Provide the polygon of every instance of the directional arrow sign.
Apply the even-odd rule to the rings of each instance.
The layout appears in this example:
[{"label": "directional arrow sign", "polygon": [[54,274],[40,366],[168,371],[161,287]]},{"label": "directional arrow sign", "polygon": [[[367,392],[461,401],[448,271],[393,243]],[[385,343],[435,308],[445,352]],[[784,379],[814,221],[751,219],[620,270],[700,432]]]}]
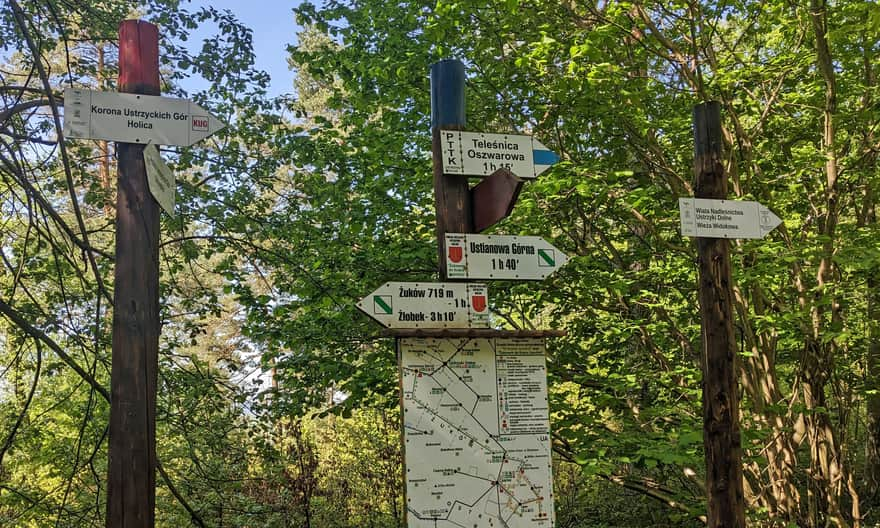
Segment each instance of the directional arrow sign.
[{"label": "directional arrow sign", "polygon": [[681,230],[683,236],[718,238],[761,239],[781,223],[781,219],[760,203],[752,201],[737,201],[693,198],[679,198]]},{"label": "directional arrow sign", "polygon": [[388,328],[487,328],[489,324],[488,296],[486,285],[470,283],[434,283],[388,282],[357,303],[358,308]]},{"label": "directional arrow sign", "polygon": [[568,259],[566,255],[540,237],[532,236],[508,236],[447,233],[446,240],[447,275],[449,278],[539,280],[546,278],[566,263]]},{"label": "directional arrow sign", "polygon": [[489,134],[443,130],[440,133],[444,173],[477,176],[488,176],[501,168],[506,168],[520,178],[533,179],[559,160],[557,155],[531,136],[502,134]]},{"label": "directional arrow sign", "polygon": [[64,94],[65,109],[64,118],[64,137],[74,139],[93,139],[133,143],[152,143],[166,145],[189,146],[225,127],[220,121],[194,102],[184,99],[113,92],[102,92],[80,89],[65,89]]}]

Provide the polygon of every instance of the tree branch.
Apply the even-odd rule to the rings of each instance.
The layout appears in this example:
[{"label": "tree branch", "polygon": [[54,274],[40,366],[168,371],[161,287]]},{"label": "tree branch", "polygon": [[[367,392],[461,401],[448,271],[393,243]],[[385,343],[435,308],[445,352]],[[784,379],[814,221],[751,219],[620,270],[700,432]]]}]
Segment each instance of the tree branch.
[{"label": "tree branch", "polygon": [[32,325],[17,311],[0,298],[0,314],[4,315],[22,330],[32,337],[43,342],[83,379],[105,398],[109,403],[110,399],[110,393],[87,372],[68,354],[52,339],[45,333]]},{"label": "tree branch", "polygon": [[0,112],[0,125],[2,125],[15,114],[30,109],[48,105],[50,103],[49,99],[36,99],[33,100],[21,102],[5,109]]},{"label": "tree branch", "polygon": [[[85,246],[91,247],[88,238],[88,234],[78,202],[71,170],[71,165],[63,139],[63,129],[55,96],[52,91],[48,76],[42,61],[39,49],[34,42],[26,24],[23,11],[15,0],[9,0],[16,22],[34,58],[34,64],[38,71],[48,98],[59,140],[58,144],[73,209]],[[106,291],[103,281],[92,251],[85,251],[97,283],[99,291],[104,292]]]},{"label": "tree branch", "polygon": [[193,522],[202,528],[207,528],[204,522],[198,514],[179,492],[173,484],[170,478],[164,469],[159,459],[157,457],[156,464],[157,470],[172,494],[189,513]]},{"label": "tree branch", "polygon": [[25,402],[23,407],[16,420],[4,444],[0,450],[0,467],[2,467],[2,462],[5,454],[11,446],[19,428],[24,420],[33,398],[37,385],[40,376],[42,360],[42,349],[39,340],[35,340],[37,358],[33,381]]}]

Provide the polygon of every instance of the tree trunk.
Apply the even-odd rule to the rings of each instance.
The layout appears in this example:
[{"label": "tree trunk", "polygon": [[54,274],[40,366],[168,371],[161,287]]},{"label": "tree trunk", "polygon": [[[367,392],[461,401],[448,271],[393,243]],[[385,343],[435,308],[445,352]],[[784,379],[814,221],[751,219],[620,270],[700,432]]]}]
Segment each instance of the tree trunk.
[{"label": "tree trunk", "polygon": [[[790,428],[789,419],[786,415],[775,410],[774,404],[784,399],[779,387],[775,355],[776,344],[772,335],[755,333],[748,318],[749,309],[742,294],[735,289],[740,324],[749,354],[742,358],[741,383],[751,407],[753,418],[768,430],[769,443],[762,446],[761,454],[766,457],[766,468],[756,464],[750,477],[762,483],[753,499],[757,505],[766,507],[769,517],[795,523],[800,515],[800,493],[795,483],[794,475],[797,467],[796,449],[788,432]],[[767,313],[762,290],[756,285],[750,294],[753,301],[752,311],[759,316]]]},{"label": "tree trunk", "polygon": [[[834,66],[827,38],[827,4],[822,0],[810,0],[810,16],[816,39],[817,66],[825,86],[825,102],[823,110],[822,148],[824,155],[825,194],[824,215],[818,225],[823,239],[821,257],[816,275],[816,293],[811,311],[812,333],[805,341],[802,360],[803,376],[801,387],[807,411],[805,417],[811,459],[808,492],[811,526],[828,526],[843,527],[848,525],[841,510],[842,485],[845,481],[844,461],[828,411],[825,390],[834,370],[837,345],[835,340],[826,341],[823,336],[830,326],[836,326],[842,323],[839,302],[834,295],[834,241],[839,212],[838,157],[835,134],[835,119],[837,112],[837,93]],[[829,310],[823,295],[832,296]],[[854,495],[853,502],[857,510],[858,497]]]},{"label": "tree trunk", "polygon": [[[866,385],[867,389],[865,471],[865,491],[870,501],[876,506],[880,493],[880,268],[875,267],[867,272],[867,305],[868,339]],[[866,36],[863,45],[863,58],[865,93],[862,101],[864,110],[873,107],[872,89],[877,85],[873,67],[874,56],[873,52],[874,42]],[[873,226],[877,223],[873,189],[870,175],[865,181],[865,194],[859,221],[859,227]],[[865,132],[863,149],[866,161],[865,172],[868,175],[876,174],[877,166],[876,160],[877,155],[874,150],[875,138],[872,128]]]},{"label": "tree trunk", "polygon": [[880,490],[880,270],[875,270],[869,275],[867,284],[868,294],[869,347],[868,348],[866,384],[869,391],[867,397],[867,428],[865,482],[865,491],[872,503],[876,504]]}]

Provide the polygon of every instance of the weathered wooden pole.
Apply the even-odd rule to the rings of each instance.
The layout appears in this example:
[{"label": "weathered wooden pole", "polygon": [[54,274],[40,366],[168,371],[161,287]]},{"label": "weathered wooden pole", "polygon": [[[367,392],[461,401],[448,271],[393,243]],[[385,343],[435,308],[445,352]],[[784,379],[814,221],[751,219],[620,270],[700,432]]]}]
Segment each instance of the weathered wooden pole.
[{"label": "weathered wooden pole", "polygon": [[[107,498],[106,528],[153,528],[155,519],[155,427],[159,329],[158,276],[159,209],[148,188],[143,152],[144,144],[117,143],[118,167],[114,302]],[[156,26],[139,20],[124,20],[119,27],[119,92],[152,95],[160,95],[158,60],[158,31]]]},{"label": "weathered wooden pole", "polygon": [[[431,65],[431,111],[433,175],[435,195],[436,229],[441,280],[448,280],[445,253],[445,233],[473,233],[473,224],[471,208],[471,197],[466,176],[444,174],[441,143],[441,129],[450,130],[462,130],[466,124],[464,91],[465,79],[463,62],[455,60],[444,60]],[[402,483],[404,492],[404,524],[408,523],[409,514],[406,495],[407,485],[406,440],[404,418],[404,395],[401,344],[401,337],[395,337],[395,345],[399,368],[399,397],[401,413],[400,436],[404,466]]]},{"label": "weathered wooden pole", "polygon": [[431,101],[433,170],[436,216],[436,229],[441,280],[448,280],[445,253],[445,233],[474,233],[471,196],[466,175],[444,175],[441,143],[443,130],[463,130],[466,124],[465,109],[465,73],[463,63],[457,60],[444,60],[431,65]]},{"label": "weathered wooden pole", "polygon": [[[700,238],[696,239],[699,262],[699,295],[702,329],[702,349],[704,444],[706,461],[706,485],[708,496],[708,528],[744,528],[744,516],[742,453],[739,420],[739,403],[736,377],[735,342],[733,319],[733,297],[728,239]],[[722,143],[719,102],[709,102],[695,106],[693,114],[694,138],[695,198],[727,199],[727,179],[722,160]]]}]

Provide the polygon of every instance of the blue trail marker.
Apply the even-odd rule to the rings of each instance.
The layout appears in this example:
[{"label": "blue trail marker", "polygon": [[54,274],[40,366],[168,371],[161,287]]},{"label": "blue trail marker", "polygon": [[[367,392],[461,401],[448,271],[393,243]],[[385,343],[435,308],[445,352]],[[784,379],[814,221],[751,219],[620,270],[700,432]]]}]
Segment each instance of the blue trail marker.
[{"label": "blue trail marker", "polygon": [[441,130],[440,135],[444,173],[473,176],[488,176],[500,169],[507,169],[519,178],[533,179],[559,160],[558,156],[539,141],[531,136],[506,134],[490,134],[449,130]]}]

